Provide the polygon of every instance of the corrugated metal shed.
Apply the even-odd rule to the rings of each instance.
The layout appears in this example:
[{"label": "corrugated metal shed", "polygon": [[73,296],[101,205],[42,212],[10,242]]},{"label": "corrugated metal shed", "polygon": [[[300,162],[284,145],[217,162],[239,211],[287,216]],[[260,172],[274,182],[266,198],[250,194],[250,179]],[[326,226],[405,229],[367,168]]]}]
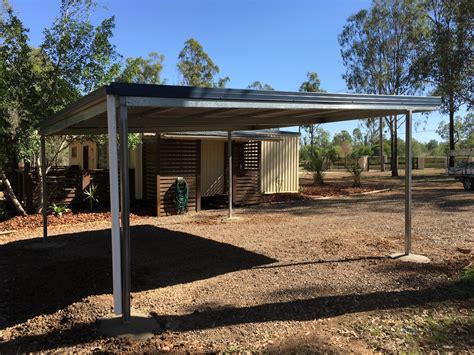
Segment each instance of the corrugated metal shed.
[{"label": "corrugated metal shed", "polygon": [[203,197],[207,197],[225,193],[224,192],[224,141],[214,140],[202,140],[201,147],[201,193]]},{"label": "corrugated metal shed", "polygon": [[278,141],[262,141],[261,171],[262,183],[261,189],[263,193],[289,193],[298,192],[299,186],[298,172],[299,166],[299,134],[280,135],[282,139]]}]

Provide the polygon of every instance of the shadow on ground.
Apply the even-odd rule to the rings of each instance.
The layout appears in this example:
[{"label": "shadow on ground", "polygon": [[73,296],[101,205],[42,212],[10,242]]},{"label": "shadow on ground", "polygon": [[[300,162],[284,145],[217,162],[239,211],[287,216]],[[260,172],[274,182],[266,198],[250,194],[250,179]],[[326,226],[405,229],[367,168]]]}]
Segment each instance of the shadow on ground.
[{"label": "shadow on ground", "polygon": [[[326,318],[331,318],[350,313],[411,307],[431,307],[434,302],[439,302],[472,299],[474,285],[470,283],[452,282],[434,287],[417,290],[378,292],[356,295],[356,294],[328,296],[277,303],[269,303],[241,308],[229,307],[218,307],[201,311],[197,310],[189,314],[183,315],[155,315],[160,325],[162,330],[183,331],[200,330],[233,325],[277,321],[305,321]],[[66,330],[54,330],[48,334],[23,336],[3,345],[4,351],[14,351],[20,347],[22,351],[42,351],[55,348],[74,345],[98,339],[97,324],[93,322],[74,326]]]},{"label": "shadow on ground", "polygon": [[[2,283],[0,290],[0,329],[20,323],[37,315],[52,313],[88,296],[112,293],[111,246],[110,230],[95,231],[61,235],[50,237],[51,247],[42,249],[43,241],[33,239],[17,241],[0,246],[0,272]],[[153,226],[135,226],[131,228],[132,276],[132,292],[141,291],[204,279],[230,272],[246,269],[271,263],[275,260],[229,244],[221,243],[186,233],[173,231]]]}]

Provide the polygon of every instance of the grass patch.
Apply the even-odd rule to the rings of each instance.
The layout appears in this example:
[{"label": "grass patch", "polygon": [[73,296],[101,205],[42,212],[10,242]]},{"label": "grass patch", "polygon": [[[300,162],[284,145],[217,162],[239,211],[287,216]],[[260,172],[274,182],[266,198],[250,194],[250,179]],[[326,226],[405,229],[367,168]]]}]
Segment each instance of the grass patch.
[{"label": "grass patch", "polygon": [[474,285],[474,265],[470,264],[472,265],[469,265],[463,269],[462,269],[460,273],[459,280],[462,283],[466,283],[470,285]]},{"label": "grass patch", "polygon": [[474,294],[474,266],[471,264],[461,270],[458,279],[450,284],[450,291],[453,295],[462,296],[460,300],[453,300],[429,304],[420,307],[399,309],[399,310],[374,312],[367,319],[351,324],[357,335],[376,351],[389,352],[413,352],[417,353],[430,352],[470,352],[474,347],[474,306],[473,302]]}]

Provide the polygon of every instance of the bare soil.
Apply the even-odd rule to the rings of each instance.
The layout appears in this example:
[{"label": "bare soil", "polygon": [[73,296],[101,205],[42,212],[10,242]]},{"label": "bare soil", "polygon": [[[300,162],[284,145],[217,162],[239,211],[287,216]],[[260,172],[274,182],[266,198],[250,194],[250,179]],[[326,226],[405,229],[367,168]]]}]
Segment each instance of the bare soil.
[{"label": "bare soil", "polygon": [[[139,215],[132,218],[132,306],[134,310],[155,316],[161,328],[153,338],[144,342],[134,342],[124,339],[105,338],[98,331],[97,320],[112,312],[111,254],[109,223],[100,219],[51,226],[50,248],[38,248],[41,228],[25,228],[8,235],[0,235],[0,353],[10,353],[35,351],[100,352],[131,351],[171,351],[208,352],[252,350],[287,353],[313,352],[430,351],[473,352],[474,322],[474,282],[460,279],[461,271],[474,261],[474,194],[464,191],[461,184],[438,173],[426,173],[414,176],[413,250],[431,258],[431,264],[409,264],[387,258],[390,253],[402,251],[404,224],[403,179],[388,179],[387,173],[367,174],[362,178],[365,186],[391,188],[388,192],[315,201],[307,199],[235,209],[239,219],[227,221],[225,211],[216,210],[158,219]],[[336,173],[325,176],[328,183],[350,181],[348,174]]]}]

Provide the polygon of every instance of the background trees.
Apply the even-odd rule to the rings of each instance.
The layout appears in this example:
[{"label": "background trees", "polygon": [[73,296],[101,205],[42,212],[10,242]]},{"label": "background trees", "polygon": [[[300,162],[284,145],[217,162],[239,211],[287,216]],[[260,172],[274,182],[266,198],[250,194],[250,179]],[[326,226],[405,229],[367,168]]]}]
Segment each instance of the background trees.
[{"label": "background trees", "polygon": [[165,57],[155,52],[148,53],[148,58],[138,57],[130,57],[126,59],[125,65],[122,71],[115,81],[121,82],[147,84],[162,84],[166,81],[161,78],[161,74]]},{"label": "background trees", "polygon": [[[39,48],[31,48],[28,44],[27,31],[6,1],[2,2],[2,10],[0,28],[0,38],[3,45],[0,50],[1,62],[0,66],[1,86],[6,89],[1,91],[1,106],[0,133],[5,144],[1,151],[0,168],[2,173],[17,166],[19,159],[28,164],[38,156],[39,137],[34,128],[40,120],[53,114],[86,93],[108,82],[117,75],[119,69],[118,56],[110,40],[114,26],[114,17],[102,20],[98,25],[94,25],[91,19],[95,4],[92,0],[62,0],[59,13],[51,27],[44,30],[44,40]],[[65,136],[63,137],[48,137],[48,162],[54,162],[75,137]],[[25,213],[15,196],[9,193],[11,199],[21,214]],[[3,173],[2,180],[8,184],[7,176]]]},{"label": "background trees", "polygon": [[[441,112],[449,114],[449,126],[447,137],[449,141],[449,150],[455,150],[456,141],[455,114],[464,103],[470,110],[473,102],[474,72],[473,62],[474,2],[469,0],[429,0],[424,3],[424,11],[427,16],[429,29],[426,35],[422,38],[417,57],[416,66],[413,72],[416,77],[428,83],[433,87],[433,94],[442,96],[442,107]],[[454,164],[454,158],[450,158],[450,167]]]},{"label": "background trees", "polygon": [[182,85],[202,87],[224,87],[229,80],[229,77],[219,78],[215,78],[220,71],[219,67],[215,64],[209,56],[204,50],[202,46],[197,40],[190,38],[185,43],[184,47],[179,54],[177,67],[182,77]]},{"label": "background trees", "polygon": [[[421,2],[417,0],[383,0],[374,2],[369,10],[362,10],[348,18],[342,32],[339,37],[343,62],[346,68],[346,72],[343,76],[349,89],[358,92],[395,95],[412,94],[421,89],[421,81],[413,79],[412,73],[420,40],[427,32],[426,19]],[[397,116],[386,117],[386,122],[390,132],[391,142],[391,164],[392,176],[398,176],[397,155],[397,132],[400,122]]]},{"label": "background trees", "polygon": [[267,84],[263,84],[259,81],[258,80],[248,85],[249,90],[250,89],[259,90],[264,90],[273,91],[274,89],[273,87]]},{"label": "background trees", "polygon": [[[307,80],[303,82],[300,86],[299,91],[302,92],[326,92],[320,86],[320,80],[318,74],[315,72],[307,72]],[[318,133],[317,131],[318,125],[311,124],[309,125],[305,125],[301,126],[310,137],[310,144],[312,147],[315,143],[315,137]]]},{"label": "background trees", "polygon": [[36,150],[35,141],[30,138],[34,131],[33,126],[35,122],[36,95],[37,91],[31,83],[35,81],[32,60],[27,42],[28,41],[27,32],[22,23],[5,1],[1,6],[0,29],[0,41],[2,45],[0,49],[0,171],[0,178],[6,187],[7,196],[13,203],[20,214],[25,215],[25,211],[15,196],[7,175],[11,170],[17,166],[19,159],[26,157]]}]

